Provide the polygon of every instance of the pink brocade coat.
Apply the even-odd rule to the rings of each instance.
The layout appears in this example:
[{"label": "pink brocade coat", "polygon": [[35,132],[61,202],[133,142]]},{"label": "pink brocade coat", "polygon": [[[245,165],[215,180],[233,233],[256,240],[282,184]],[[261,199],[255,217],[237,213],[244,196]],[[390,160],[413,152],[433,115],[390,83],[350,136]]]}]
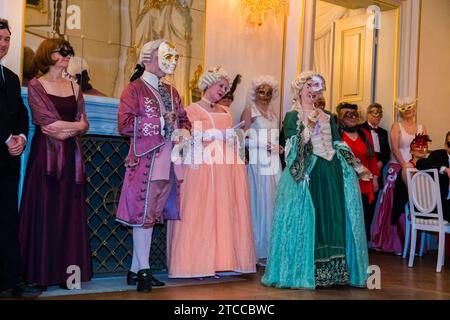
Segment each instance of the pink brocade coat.
[{"label": "pink brocade coat", "polygon": [[[150,187],[152,181],[162,180],[178,184],[182,178],[175,167],[176,179],[171,179],[170,176],[173,165],[170,157],[172,146],[170,139],[165,139],[161,133],[161,124],[160,117],[166,111],[161,97],[157,90],[145,84],[142,79],[138,79],[127,85],[121,96],[118,114],[118,129],[120,134],[130,137],[130,149],[125,162],[126,170],[116,217],[117,222],[133,227],[152,226],[155,222],[148,202],[156,195],[149,194],[156,189]],[[178,93],[175,88],[166,85],[167,92],[172,92],[174,110],[177,115],[176,128],[190,130],[190,124]],[[179,206],[171,203],[172,210],[178,210]],[[178,195],[175,202],[179,202]]]}]

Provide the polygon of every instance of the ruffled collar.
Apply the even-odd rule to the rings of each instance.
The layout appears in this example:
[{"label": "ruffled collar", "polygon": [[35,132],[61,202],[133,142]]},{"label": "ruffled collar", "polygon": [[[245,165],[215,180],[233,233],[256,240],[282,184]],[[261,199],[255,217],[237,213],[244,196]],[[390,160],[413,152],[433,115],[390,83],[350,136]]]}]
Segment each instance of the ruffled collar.
[{"label": "ruffled collar", "polygon": [[144,81],[150,85],[154,88],[158,90],[158,87],[160,79],[154,74],[147,71],[144,71],[144,72],[141,77],[143,81]]}]

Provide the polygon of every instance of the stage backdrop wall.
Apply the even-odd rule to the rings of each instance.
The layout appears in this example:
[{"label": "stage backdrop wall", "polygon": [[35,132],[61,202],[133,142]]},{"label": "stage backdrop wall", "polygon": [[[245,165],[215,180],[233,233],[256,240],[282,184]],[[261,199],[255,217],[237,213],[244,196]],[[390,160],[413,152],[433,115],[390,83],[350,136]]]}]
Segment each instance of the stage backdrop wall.
[{"label": "stage backdrop wall", "polygon": [[418,98],[418,121],[426,126],[433,142],[430,146],[434,149],[442,149],[445,139],[445,135],[450,129],[450,84],[449,80],[450,74],[450,39],[448,35],[450,34],[450,0],[427,0],[422,2],[420,38],[419,61]]},{"label": "stage backdrop wall", "polygon": [[[232,79],[238,73],[242,75],[242,81],[236,90],[235,101],[231,107],[235,124],[239,120],[241,113],[245,106],[247,91],[253,78],[260,75],[273,75],[281,84],[282,73],[284,21],[283,17],[277,20],[270,16],[260,27],[252,28],[248,26],[236,0],[229,0],[225,1],[207,1],[206,16],[205,53],[205,67],[220,65],[227,69]],[[280,103],[279,96],[275,103],[276,111],[279,115]]]}]

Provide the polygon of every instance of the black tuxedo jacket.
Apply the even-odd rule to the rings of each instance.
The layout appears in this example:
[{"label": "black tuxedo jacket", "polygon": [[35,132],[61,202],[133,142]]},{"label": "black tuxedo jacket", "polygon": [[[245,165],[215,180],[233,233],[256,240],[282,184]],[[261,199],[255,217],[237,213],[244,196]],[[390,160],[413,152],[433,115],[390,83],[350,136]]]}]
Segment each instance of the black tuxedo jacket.
[{"label": "black tuxedo jacket", "polygon": [[19,79],[17,75],[6,67],[3,67],[4,80],[0,72],[0,176],[18,176],[20,173],[20,156],[11,156],[8,151],[8,148],[5,142],[11,134],[16,135],[23,134],[27,137],[29,126],[29,119],[28,112],[23,102],[21,95],[21,89]]},{"label": "black tuxedo jacket", "polygon": [[[427,158],[423,159],[419,159],[416,164],[416,167],[418,170],[435,169],[439,170],[442,166],[449,168],[449,163],[447,151],[443,149],[439,149],[431,152]],[[444,218],[448,221],[450,221],[450,209],[449,205],[450,201],[446,199],[448,194],[449,182],[449,176],[445,173],[443,174],[439,174],[439,178],[441,198],[443,206]]]},{"label": "black tuxedo jacket", "polygon": [[361,127],[369,131],[374,130],[377,132],[379,138],[380,146],[380,153],[376,153],[377,159],[378,161],[382,161],[383,165],[383,167],[388,163],[390,159],[391,151],[389,144],[388,136],[388,132],[384,129],[380,127],[376,129],[372,129],[372,127],[366,121],[362,125],[361,123]]}]

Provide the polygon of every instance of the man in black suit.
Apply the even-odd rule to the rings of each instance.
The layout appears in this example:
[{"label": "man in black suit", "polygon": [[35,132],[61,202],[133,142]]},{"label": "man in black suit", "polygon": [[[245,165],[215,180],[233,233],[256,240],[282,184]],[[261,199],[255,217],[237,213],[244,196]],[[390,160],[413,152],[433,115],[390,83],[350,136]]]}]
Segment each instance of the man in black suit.
[{"label": "man in black suit", "polygon": [[[383,110],[381,105],[377,103],[373,103],[367,107],[367,121],[360,126],[370,132],[372,137],[374,150],[376,155],[377,160],[380,171],[382,173],[384,168],[390,159],[391,152],[388,139],[388,135],[387,131],[379,126],[383,115]],[[369,217],[373,218],[374,211],[377,201],[373,201],[369,206]],[[378,179],[379,190],[382,190],[383,186],[383,176],[381,173]],[[376,200],[378,197],[378,193],[381,191],[377,191],[374,195]],[[371,224],[372,221],[368,222]]]},{"label": "man in black suit", "polygon": [[450,154],[450,130],[446,135],[446,141],[445,139],[444,149],[435,150],[431,152],[428,158],[418,160],[416,164],[416,168],[420,170],[430,169],[434,168],[438,170],[439,174],[439,178],[441,198],[444,218],[445,220],[450,221]]},{"label": "man in black suit", "polygon": [[[24,150],[27,140],[29,116],[20,94],[20,83],[17,75],[1,64],[0,69],[0,296],[35,296],[38,292],[32,288],[24,286],[21,281],[21,262],[18,238],[18,190],[20,171],[20,157]],[[0,19],[0,61],[7,54],[11,38],[11,34],[7,20]]]},{"label": "man in black suit", "polygon": [[[388,133],[384,128],[379,127],[383,114],[382,106],[377,103],[372,103],[367,109],[367,121],[362,124],[361,127],[372,133],[371,134],[374,145],[374,149],[378,161],[378,165],[381,172],[386,165],[390,159],[391,152],[388,139]],[[381,189],[381,183],[380,186]]]}]

